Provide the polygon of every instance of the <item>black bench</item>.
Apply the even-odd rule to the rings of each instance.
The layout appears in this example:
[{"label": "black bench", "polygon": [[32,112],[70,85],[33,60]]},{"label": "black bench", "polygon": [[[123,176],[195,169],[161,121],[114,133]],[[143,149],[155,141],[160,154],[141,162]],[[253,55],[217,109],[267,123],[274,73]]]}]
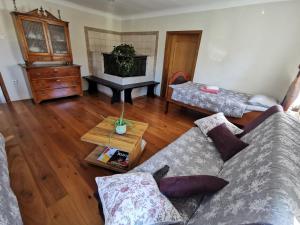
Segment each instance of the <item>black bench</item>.
[{"label": "black bench", "polygon": [[98,84],[108,87],[111,89],[113,94],[111,100],[111,104],[122,101],[121,100],[121,91],[124,91],[125,97],[124,101],[131,104],[133,103],[131,93],[134,88],[148,87],[147,88],[147,96],[151,97],[155,97],[155,93],[154,92],[155,86],[159,84],[159,82],[153,81],[144,82],[136,83],[132,84],[122,85],[109,81],[103,79],[95,76],[85,76],[84,79],[88,81],[89,85],[88,92],[93,93],[98,92],[97,85]]}]

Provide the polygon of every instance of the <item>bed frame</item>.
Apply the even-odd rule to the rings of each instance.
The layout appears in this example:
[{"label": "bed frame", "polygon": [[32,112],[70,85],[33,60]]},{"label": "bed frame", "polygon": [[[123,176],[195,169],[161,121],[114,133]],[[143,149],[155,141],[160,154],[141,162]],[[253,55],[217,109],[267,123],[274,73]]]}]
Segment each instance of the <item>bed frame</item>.
[{"label": "bed frame", "polygon": [[[216,112],[212,112],[208,110],[198,107],[189,105],[184,103],[173,100],[172,101],[171,95],[172,97],[173,90],[169,85],[175,84],[179,84],[178,81],[181,80],[190,81],[192,77],[188,74],[183,72],[176,72],[171,78],[168,83],[168,85],[166,95],[165,113],[167,114],[169,109],[169,104],[173,104],[186,108],[199,112],[205,116],[214,114]],[[289,88],[289,89],[282,103],[281,104],[283,107],[285,111],[287,111],[293,102],[294,102],[298,95],[300,91],[300,70],[297,76]],[[227,117],[228,120],[237,125],[241,127],[243,127],[251,121],[258,117],[258,116],[262,114],[262,112],[254,111],[253,112],[249,112],[244,114],[242,118]],[[300,69],[300,64],[299,66],[299,71]]]}]

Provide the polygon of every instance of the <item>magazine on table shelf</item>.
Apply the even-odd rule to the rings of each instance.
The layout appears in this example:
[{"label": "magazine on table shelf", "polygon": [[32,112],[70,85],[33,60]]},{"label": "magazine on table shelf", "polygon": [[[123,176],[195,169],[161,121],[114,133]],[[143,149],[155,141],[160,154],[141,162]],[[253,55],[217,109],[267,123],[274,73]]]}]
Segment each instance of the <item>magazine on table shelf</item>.
[{"label": "magazine on table shelf", "polygon": [[124,168],[128,167],[129,157],[129,156],[128,152],[126,152],[119,150],[119,149],[106,146],[103,149],[102,154],[101,152],[100,156],[96,159],[104,163],[110,164],[114,166],[118,166],[122,168]]},{"label": "magazine on table shelf", "polygon": [[[123,168],[127,168],[129,164],[129,153],[116,148],[106,146],[104,147],[99,146],[99,151],[100,153],[97,159],[97,160],[102,162],[108,164],[118,167]],[[142,151],[144,150],[146,143],[146,141],[142,139],[141,143],[141,147]]]}]

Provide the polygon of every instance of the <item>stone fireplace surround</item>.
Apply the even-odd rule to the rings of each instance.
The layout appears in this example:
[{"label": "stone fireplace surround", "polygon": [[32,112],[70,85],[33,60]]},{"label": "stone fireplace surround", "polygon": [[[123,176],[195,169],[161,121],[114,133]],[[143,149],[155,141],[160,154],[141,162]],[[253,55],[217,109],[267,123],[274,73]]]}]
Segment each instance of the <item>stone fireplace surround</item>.
[{"label": "stone fireplace surround", "polygon": [[[130,84],[139,82],[152,81],[154,80],[155,73],[155,69],[157,54],[158,32],[119,32],[100,29],[88,27],[85,27],[85,33],[87,49],[89,68],[90,75],[94,75],[103,79],[114,82],[120,84]],[[146,72],[146,76],[142,76],[128,77],[124,78],[104,73],[104,66],[103,53],[107,53],[112,51],[114,46],[116,46],[123,43],[130,44],[134,46],[137,55],[143,55],[147,56]],[[139,88],[133,90],[132,94],[133,98],[136,97],[145,95],[147,90],[146,88]],[[98,90],[110,96],[112,95],[111,90],[99,84]],[[122,98],[123,100],[123,93]]]}]

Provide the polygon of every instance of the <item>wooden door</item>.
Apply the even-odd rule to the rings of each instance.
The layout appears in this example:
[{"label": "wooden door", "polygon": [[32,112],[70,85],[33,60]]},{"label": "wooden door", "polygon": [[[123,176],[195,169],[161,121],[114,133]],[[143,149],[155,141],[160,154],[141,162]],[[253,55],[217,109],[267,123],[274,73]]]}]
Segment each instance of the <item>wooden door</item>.
[{"label": "wooden door", "polygon": [[165,96],[169,79],[170,79],[173,74],[179,71],[186,72],[190,74],[193,79],[195,67],[197,61],[198,51],[200,44],[202,31],[181,31],[179,32],[167,32],[167,37],[166,42],[164,63],[163,76],[162,81],[161,96]]}]

